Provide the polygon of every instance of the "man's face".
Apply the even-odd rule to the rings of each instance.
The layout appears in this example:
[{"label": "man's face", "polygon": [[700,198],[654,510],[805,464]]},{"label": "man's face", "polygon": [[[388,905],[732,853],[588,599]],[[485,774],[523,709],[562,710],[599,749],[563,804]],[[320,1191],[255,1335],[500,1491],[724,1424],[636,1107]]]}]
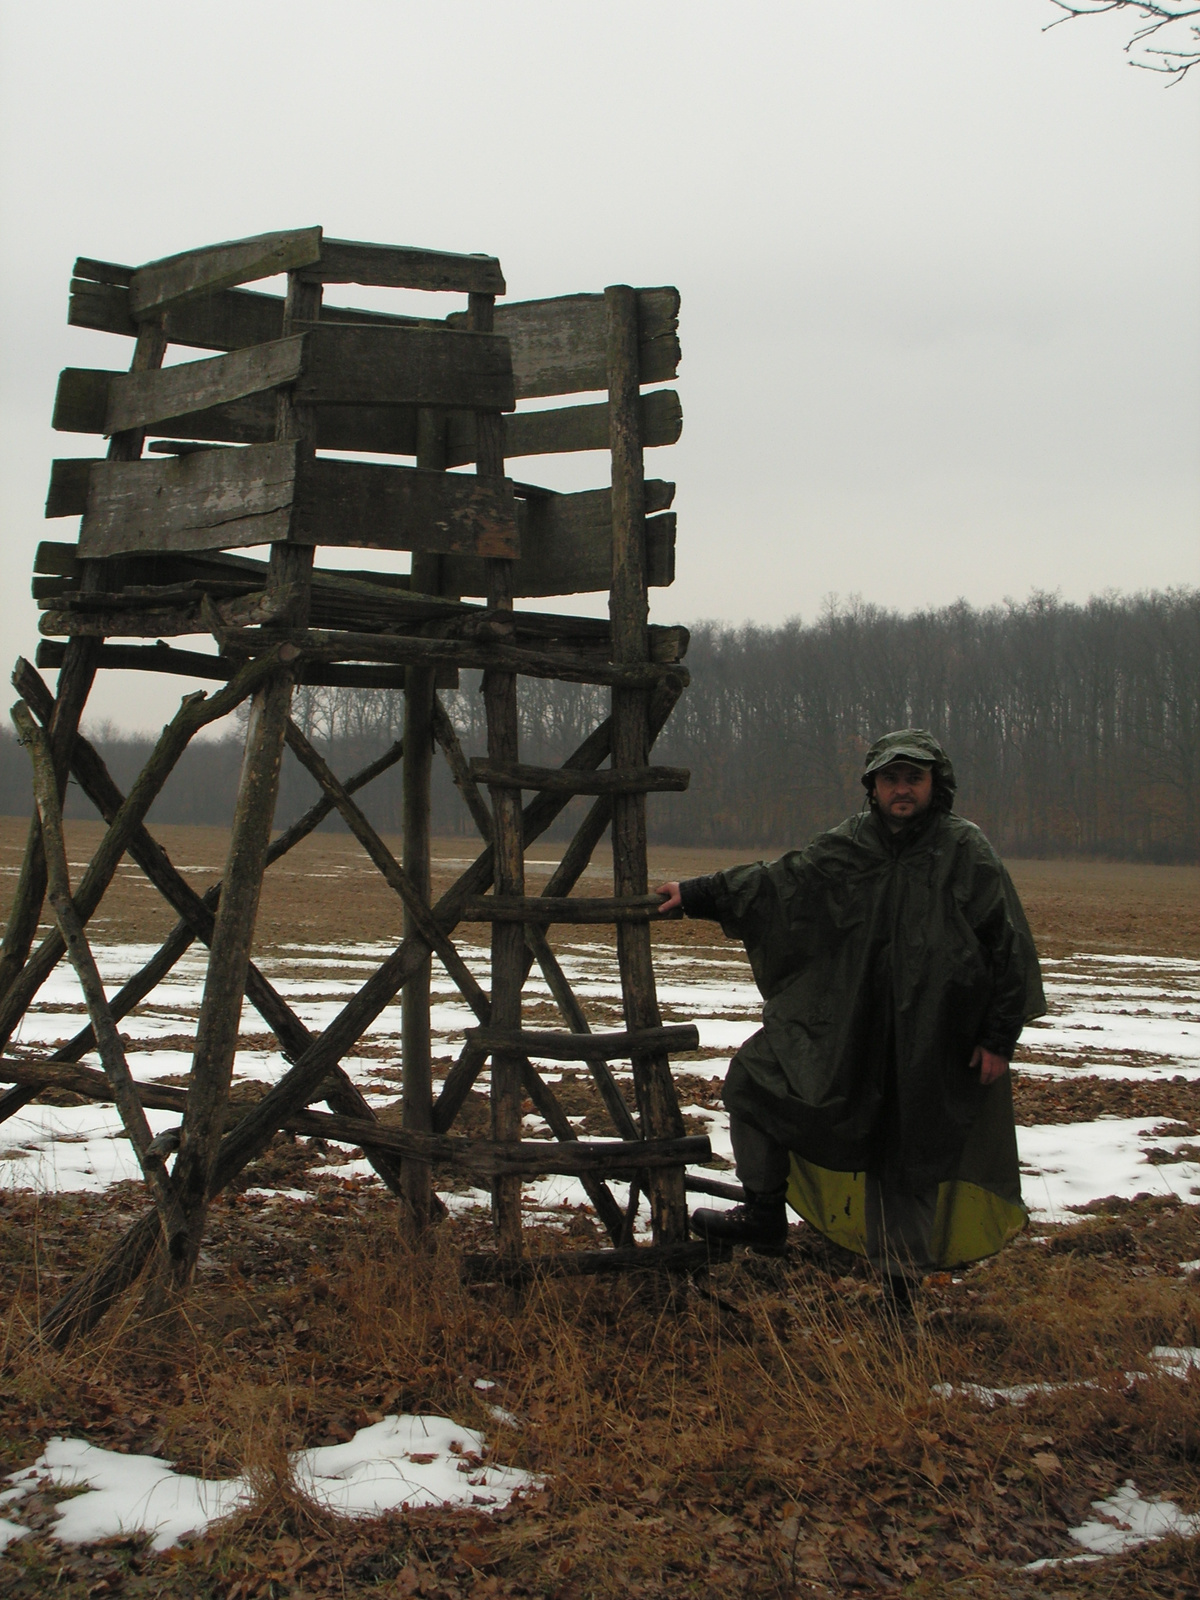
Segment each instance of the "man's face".
[{"label": "man's face", "polygon": [[932,802],[933,792],[933,780],[932,769],[906,760],[898,760],[879,770],[874,776],[874,790],[880,814],[891,831],[897,831],[927,810]]}]

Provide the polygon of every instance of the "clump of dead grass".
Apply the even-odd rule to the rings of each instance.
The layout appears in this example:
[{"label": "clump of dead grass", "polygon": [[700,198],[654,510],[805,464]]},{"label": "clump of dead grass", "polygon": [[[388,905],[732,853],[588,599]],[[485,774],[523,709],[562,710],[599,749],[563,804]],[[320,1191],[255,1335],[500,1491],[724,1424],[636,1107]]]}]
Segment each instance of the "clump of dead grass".
[{"label": "clump of dead grass", "polygon": [[[188,1586],[200,1571],[239,1593],[492,1593],[579,1597],[879,1592],[1017,1594],[1041,1592],[1018,1573],[1025,1561],[1072,1551],[1066,1532],[1127,1478],[1196,1510],[1200,1383],[1154,1376],[1130,1386],[1125,1370],[1145,1370],[1152,1345],[1196,1343],[1198,1294],[1171,1262],[1200,1256],[1196,1213],[1145,1206],[1058,1232],[1055,1248],[1021,1241],[992,1264],[931,1282],[914,1325],[890,1317],[869,1274],[810,1243],[781,1262],[746,1256],[688,1287],[647,1279],[537,1280],[523,1293],[459,1280],[460,1255],[486,1242],[486,1223],[458,1218],[439,1229],[430,1253],[409,1251],[398,1237],[391,1203],[365,1189],[302,1204],[230,1202],[213,1215],[212,1260],[187,1302],[184,1328],[170,1349],[122,1311],[83,1346],[9,1362],[3,1399],[9,1460],[21,1466],[50,1432],[79,1432],[113,1448],[148,1450],[209,1476],[247,1475],[255,1493],[244,1513],[157,1566],[168,1596],[227,1592]],[[485,1433],[495,1458],[532,1471],[544,1486],[501,1514],[449,1510],[342,1524],[297,1489],[288,1460],[297,1449],[339,1441],[395,1410],[449,1415]],[[965,1384],[1058,1383],[1021,1407],[981,1405]],[[1164,1595],[1194,1556],[1127,1558]],[[11,1350],[33,1304],[28,1286],[5,1309]],[[58,1262],[77,1247],[43,1237],[43,1257]],[[531,1249],[562,1248],[561,1233],[533,1233]],[[1091,1584],[1071,1567],[1058,1593]]]}]

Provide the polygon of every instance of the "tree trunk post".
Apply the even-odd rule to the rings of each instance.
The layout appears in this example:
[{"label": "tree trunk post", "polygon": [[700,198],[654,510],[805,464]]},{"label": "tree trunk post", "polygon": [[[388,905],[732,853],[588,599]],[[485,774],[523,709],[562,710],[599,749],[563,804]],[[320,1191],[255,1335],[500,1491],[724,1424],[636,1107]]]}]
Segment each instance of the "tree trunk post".
[{"label": "tree trunk post", "polygon": [[[640,423],[639,341],[637,295],[627,285],[605,289],[610,442],[612,465],[613,567],[610,607],[614,663],[628,664],[648,660],[648,597],[645,567],[645,495]],[[661,1026],[656,993],[649,923],[619,922],[615,931],[627,1028],[633,1031]],[[645,796],[638,793],[612,796],[613,887],[618,898],[647,895]],[[684,1133],[665,1050],[634,1057],[634,1077],[644,1138],[676,1137]],[[612,696],[612,766],[624,769],[646,766],[649,746],[648,697],[645,691],[614,688]],[[687,1240],[688,1226],[683,1170],[665,1169],[648,1176],[654,1243],[676,1244]]]},{"label": "tree trunk post", "polygon": [[[275,673],[253,696],[222,892],[215,919],[174,1179],[187,1222],[186,1243],[171,1267],[172,1283],[178,1290],[190,1280],[200,1248],[232,1076],[248,964],[274,816],[285,736],[291,707],[293,676],[286,668]],[[285,626],[304,627],[308,619],[314,547],[274,543],[271,549],[268,591],[284,602],[281,620]],[[317,423],[312,408],[295,405],[288,390],[278,395],[277,439],[298,440],[314,450]],[[291,271],[282,327],[285,337],[297,322],[318,320],[322,289]]]}]

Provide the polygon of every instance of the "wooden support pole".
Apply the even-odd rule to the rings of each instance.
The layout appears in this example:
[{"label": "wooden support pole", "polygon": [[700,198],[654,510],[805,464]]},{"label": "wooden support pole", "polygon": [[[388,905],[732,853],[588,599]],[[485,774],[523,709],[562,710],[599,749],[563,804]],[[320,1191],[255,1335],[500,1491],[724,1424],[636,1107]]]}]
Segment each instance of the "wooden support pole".
[{"label": "wooden support pole", "polygon": [[452,723],[439,698],[435,695],[433,705],[433,730],[436,741],[443,751],[455,782],[469,810],[481,836],[489,844],[492,840],[492,815],[479,790]]},{"label": "wooden support pole", "polygon": [[[634,664],[648,659],[648,597],[645,562],[645,494],[641,434],[638,303],[635,292],[624,285],[605,289],[607,374],[612,465],[613,573],[610,606],[614,663]],[[617,945],[627,1028],[637,1030],[660,1028],[648,922],[623,921],[617,925]],[[612,798],[613,884],[617,896],[635,898],[647,896],[645,795],[619,793]],[[655,1050],[634,1056],[634,1077],[645,1138],[680,1137],[683,1128],[665,1051]],[[613,688],[613,768],[645,767],[649,751],[647,699],[642,691]],[[655,1244],[682,1245],[688,1238],[688,1220],[682,1170],[652,1174],[648,1185]]]},{"label": "wooden support pole", "polygon": [[[407,937],[348,1002],[304,1056],[222,1141],[212,1185],[213,1194],[231,1182],[248,1162],[256,1158],[297,1108],[308,1104],[332,1070],[392,1000],[428,948],[421,939]],[[44,1336],[60,1347],[95,1325],[115,1298],[138,1277],[158,1241],[158,1215],[152,1210],[129,1228],[100,1262],[71,1286],[46,1312],[39,1326]],[[484,892],[493,881],[494,851],[489,845],[433,907],[435,919],[444,932],[450,933],[460,919],[460,907],[469,896]],[[522,830],[526,845],[540,837],[570,801],[568,796],[537,795],[522,812]],[[606,719],[563,764],[578,767],[598,766],[610,753],[611,721]],[[661,684],[652,701],[651,725],[655,732],[665,723],[679,693],[678,682]],[[571,888],[571,882],[561,877],[555,885],[557,893]],[[486,1058],[482,1052],[475,1052],[476,1072]],[[443,1125],[435,1111],[435,1126],[449,1125],[451,1115]],[[473,1080],[466,1071],[465,1094]]]},{"label": "wooden support pole", "polygon": [[[172,1280],[177,1289],[189,1281],[199,1252],[231,1080],[248,965],[274,813],[293,684],[291,670],[281,668],[268,679],[252,699],[222,894],[217,910],[189,1080],[189,1093],[174,1176],[187,1221],[187,1239],[173,1263]],[[281,625],[307,626],[314,547],[276,544],[271,548],[268,590]],[[279,392],[276,437],[281,441],[298,440],[302,451],[315,454],[316,421],[313,408],[296,406],[289,391]],[[321,285],[304,282],[297,270],[289,272],[283,331],[286,338],[298,322],[318,320],[321,300]]]},{"label": "wooden support pole", "polygon": [[33,765],[33,786],[41,823],[50,899],[71,962],[81,986],[108,1083],[170,1244],[174,1243],[183,1228],[183,1213],[161,1156],[155,1152],[153,1138],[106,999],[100,974],[72,899],[56,773],[50,742],[23,701],[18,701],[12,713],[20,741],[29,749]]},{"label": "wooden support pole", "polygon": [[661,899],[656,895],[641,894],[624,897],[601,897],[591,896],[565,897],[504,895],[498,892],[492,895],[472,897],[463,908],[463,920],[503,924],[536,922],[582,925],[607,924],[646,924],[657,917]]},{"label": "wooden support pole", "polygon": [[637,1032],[602,1034],[584,1032],[576,1034],[529,1031],[507,1034],[494,1027],[484,1026],[467,1030],[467,1040],[491,1051],[509,1049],[540,1058],[564,1061],[585,1061],[621,1059],[652,1049],[680,1052],[694,1052],[699,1046],[699,1034],[695,1025],[684,1024]]},{"label": "wooden support pole", "polygon": [[[35,807],[4,941],[0,947],[0,997],[4,996],[28,958],[37,928],[46,890],[46,867],[41,840],[39,815]],[[65,791],[72,743],[92,685],[101,642],[100,638],[81,638],[68,641],[59,675],[55,707],[49,728],[50,748],[57,780],[60,805]],[[140,324],[132,360],[133,372],[151,371],[161,367],[166,348],[160,317]],[[141,456],[145,434],[137,429],[115,434],[110,441],[108,459],[132,462]],[[105,562],[84,562],[82,567],[81,590],[88,593],[104,588]]]},{"label": "wooden support pole", "polygon": [[[172,865],[168,855],[142,826],[130,838],[129,852],[148,878],[185,921],[189,944],[194,936],[211,945],[214,926],[213,911],[219,899],[219,885],[202,898]],[[299,1058],[313,1041],[306,1027],[252,962],[247,967],[246,995],[279,1040],[283,1054],[290,1062]],[[126,800],[110,776],[103,761],[84,736],[76,734],[71,763],[81,787],[106,821],[111,822]],[[373,1110],[340,1067],[333,1073],[325,1096],[331,1109],[342,1114],[374,1117]],[[13,677],[19,688],[29,691],[26,697],[34,713],[44,722],[54,704],[43,681],[27,663],[19,662]],[[398,1167],[387,1155],[370,1158],[379,1176],[393,1192],[398,1192]],[[90,1027],[56,1055],[58,1059],[77,1060],[92,1046],[94,1036]],[[118,1002],[125,1003],[125,988],[109,1003],[114,1017],[125,1014],[148,990],[144,989],[119,1011]]]},{"label": "wooden support pole", "polygon": [[[276,655],[268,655],[243,667],[227,688],[208,698],[202,692],[185,697],[177,714],[163,731],[155,749],[103,837],[73,897],[77,913],[86,924],[108,886],[126,850],[190,739],[200,728],[234,710],[259,683],[279,669]],[[8,1042],[31,1000],[66,951],[60,932],[48,934],[14,979],[0,1003],[0,1049]]]},{"label": "wooden support pole", "polygon": [[[205,940],[211,936],[211,916],[219,902],[221,885],[218,881],[198,899],[208,917],[207,932],[198,931],[194,915],[184,915],[155,955],[127,981],[109,1003],[115,1019],[125,1016],[163,980],[198,936]],[[82,735],[76,735],[71,768],[82,789],[106,821],[110,821],[124,801],[97,752]],[[267,855],[268,867],[298,845],[334,810],[334,802],[325,795],[272,842]],[[11,678],[17,690],[45,727],[55,702],[38,673],[28,662],[20,658]],[[395,764],[402,756],[402,743],[398,742],[346,781],[343,787],[348,796],[358,791]],[[90,1024],[54,1054],[53,1061],[77,1062],[96,1045]],[[293,1060],[296,1054],[285,1037],[280,1040],[285,1056]],[[182,879],[189,896],[194,892]]]},{"label": "wooden support pole", "polygon": [[[404,935],[422,932],[432,924],[431,799],[435,673],[430,666],[414,666],[407,669],[404,704],[404,740],[406,752],[402,776],[402,842],[404,875],[420,905],[405,901]],[[407,1132],[432,1132],[432,1033],[430,1017],[431,959],[428,955],[402,989],[402,1124]],[[402,1220],[412,1243],[421,1240],[431,1219],[432,1175],[430,1164],[415,1157],[404,1160],[402,1175],[405,1209]],[[424,406],[418,412],[417,467],[444,472],[446,464],[444,415]],[[440,556],[416,551],[412,557],[411,582],[414,592],[431,595],[440,593]]]},{"label": "wooden support pole", "polygon": [[[681,686],[690,681],[686,667],[676,663],[608,663],[597,654],[588,655],[549,644],[543,648],[493,641],[469,641],[425,636],[312,629],[288,629],[281,637],[299,651],[296,667],[303,674],[312,663],[359,662],[393,662],[416,666],[466,668],[581,683],[644,690],[653,689],[665,681],[678,680]],[[251,627],[232,626],[223,628],[220,635],[227,647],[253,653],[277,636]],[[111,624],[102,618],[78,624],[104,632]]]},{"label": "wooden support pole", "polygon": [[[492,925],[492,1023],[500,1029],[518,1030],[521,1018],[521,994],[527,969],[521,925]],[[520,793],[510,788],[491,788],[496,892],[513,896],[524,895],[524,848]],[[483,682],[489,760],[508,765],[518,761],[518,715],[516,675],[510,671],[487,669]],[[493,1056],[491,1066],[491,1123],[493,1140],[504,1143],[519,1138],[522,1110],[522,1061],[519,1053],[501,1052]],[[499,1252],[514,1262],[522,1251],[521,1191],[518,1179],[497,1177],[492,1186],[493,1223]],[[503,420],[499,413],[477,412],[477,475],[504,477]],[[510,613],[513,608],[512,563],[494,558],[486,563],[489,611]],[[476,332],[493,331],[494,297],[474,294],[469,298],[469,327]]]},{"label": "wooden support pole", "polygon": [[471,775],[479,782],[494,788],[505,787],[534,791],[561,791],[576,795],[622,795],[652,792],[679,792],[687,789],[691,773],[685,769],[667,767],[653,768],[645,766],[627,771],[604,769],[594,773],[582,773],[520,764],[504,767],[477,758],[470,763]]}]

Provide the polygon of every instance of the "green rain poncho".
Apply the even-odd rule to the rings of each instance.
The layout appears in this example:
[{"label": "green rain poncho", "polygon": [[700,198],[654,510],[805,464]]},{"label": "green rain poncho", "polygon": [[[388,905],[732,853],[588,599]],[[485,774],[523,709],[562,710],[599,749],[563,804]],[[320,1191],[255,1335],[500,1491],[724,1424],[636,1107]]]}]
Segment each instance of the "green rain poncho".
[{"label": "green rain poncho", "polygon": [[743,866],[694,882],[706,914],[719,920],[726,934],[744,942],[764,1000],[763,1025],[732,1061],[723,1096],[729,1110],[792,1150],[789,1202],[805,1219],[844,1247],[865,1253],[864,1178],[868,1170],[913,1191],[938,1187],[933,1257],[946,1267],[992,1254],[1025,1225],[1009,1076],[984,1089],[969,1063],[976,1044],[1010,1059],[1023,1024],[1046,1010],[1031,934],[1010,877],[979,828],[940,808],[893,835],[873,811],[865,811],[774,863]]}]

